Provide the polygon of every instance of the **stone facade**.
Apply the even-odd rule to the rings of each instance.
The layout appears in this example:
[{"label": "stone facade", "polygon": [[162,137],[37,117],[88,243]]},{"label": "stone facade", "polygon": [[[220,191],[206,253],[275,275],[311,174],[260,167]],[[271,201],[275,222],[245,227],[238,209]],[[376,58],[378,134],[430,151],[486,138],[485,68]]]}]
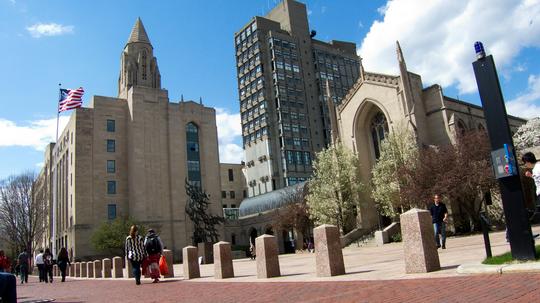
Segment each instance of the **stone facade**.
[{"label": "stone facade", "polygon": [[220,163],[221,190],[221,194],[222,204],[223,208],[238,208],[243,199],[247,198],[247,186],[243,171],[244,165],[240,164]]},{"label": "stone facade", "polygon": [[173,250],[177,261],[180,257],[182,247],[191,244],[192,224],[185,213],[186,196],[185,189],[185,180],[201,185],[211,198],[210,213],[221,214],[220,184],[218,146],[215,110],[192,101],[172,103],[169,99],[167,90],[161,88],[161,78],[153,50],[142,22],[138,18],[121,56],[121,66],[118,97],[93,96],[88,106],[74,110],[67,125],[60,135],[56,145],[50,144],[46,154],[46,164],[36,184],[51,192],[49,221],[50,225],[45,243],[58,249],[65,245],[75,259],[89,259],[99,255],[90,244],[90,237],[100,224],[118,217],[129,217],[158,231],[165,246]]},{"label": "stone facade", "polygon": [[[405,127],[413,131],[420,145],[425,146],[433,145],[437,146],[455,143],[456,134],[476,129],[486,129],[482,107],[444,96],[442,88],[436,84],[424,89],[421,76],[408,71],[399,43],[397,43],[397,61],[400,71],[399,75],[389,75],[367,72],[362,69],[360,78],[355,84],[343,101],[337,108],[337,130],[342,143],[358,155],[360,162],[360,167],[363,184],[368,184],[372,169],[378,154],[378,144],[385,134],[399,127]],[[369,196],[363,198],[366,202],[360,211],[358,221],[361,227],[370,228],[377,225],[378,217],[374,203]],[[513,133],[527,120],[509,116],[509,122]],[[449,210],[452,216],[452,204]]]}]

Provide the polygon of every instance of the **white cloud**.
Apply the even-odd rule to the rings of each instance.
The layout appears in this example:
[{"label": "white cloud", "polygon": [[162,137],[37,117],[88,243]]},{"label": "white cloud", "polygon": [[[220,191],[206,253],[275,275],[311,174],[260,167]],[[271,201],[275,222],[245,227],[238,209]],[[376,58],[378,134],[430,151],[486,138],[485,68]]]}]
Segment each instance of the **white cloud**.
[{"label": "white cloud", "polygon": [[[32,121],[28,122],[23,125],[9,120],[0,118],[0,133],[2,134],[0,137],[0,147],[12,147],[16,146],[21,147],[30,147],[42,152],[47,144],[55,141],[56,131],[56,118]],[[60,131],[63,129],[69,120],[69,116],[62,116],[59,121]]]},{"label": "white cloud", "polygon": [[376,20],[371,26],[369,32],[363,40],[358,53],[362,56],[365,69],[369,71],[395,74],[398,70],[395,48],[396,39],[400,41],[409,70],[422,75],[425,84],[438,83],[445,87],[456,85],[460,93],[471,93],[477,89],[471,65],[475,58],[473,45],[475,41],[483,41],[488,54],[493,54],[499,69],[512,69],[513,60],[524,47],[540,47],[540,0],[492,0],[458,1],[436,0],[429,1],[419,0],[391,0],[377,11],[383,15],[382,20]]},{"label": "white cloud", "polygon": [[220,158],[220,162],[225,163],[240,163],[243,159],[243,148],[235,142],[241,141],[241,122],[239,113],[234,114],[228,113],[225,109],[217,108],[216,111],[216,120],[218,133],[218,137]]},{"label": "white cloud", "polygon": [[506,102],[506,107],[509,114],[520,117],[529,118],[540,117],[540,75],[530,75],[528,79],[528,88],[526,92],[516,98]]},{"label": "white cloud", "polygon": [[73,33],[74,26],[68,25],[64,25],[53,23],[38,23],[33,25],[26,28],[33,38],[39,38],[43,36],[57,36],[65,34],[69,34]]}]

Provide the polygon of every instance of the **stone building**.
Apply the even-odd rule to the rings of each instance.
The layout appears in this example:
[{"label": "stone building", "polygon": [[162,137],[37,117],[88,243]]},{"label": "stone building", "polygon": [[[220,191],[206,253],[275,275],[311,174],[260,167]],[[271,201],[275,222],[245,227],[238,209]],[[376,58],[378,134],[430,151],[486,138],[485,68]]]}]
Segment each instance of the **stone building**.
[{"label": "stone building", "polygon": [[118,217],[129,217],[158,231],[165,245],[174,252],[176,258],[180,257],[182,248],[192,243],[192,224],[185,212],[187,197],[185,191],[185,181],[201,186],[211,197],[210,213],[221,214],[220,183],[218,145],[215,110],[192,101],[174,103],[170,102],[167,90],[161,88],[161,77],[153,49],[142,22],[138,18],[121,55],[120,72],[117,97],[93,96],[88,106],[73,111],[67,125],[60,135],[56,144],[49,145],[45,157],[45,165],[36,183],[37,188],[49,192],[50,207],[49,224],[46,243],[57,249],[66,246],[75,259],[86,258],[100,254],[91,246],[90,237],[100,224]]},{"label": "stone building", "polygon": [[244,165],[242,164],[220,163],[221,192],[221,196],[222,206],[224,209],[229,208],[238,208],[243,200],[247,197],[247,191],[246,182],[243,171]]},{"label": "stone building", "polygon": [[[440,146],[454,143],[458,134],[475,129],[481,130],[486,128],[482,107],[443,95],[442,87],[436,84],[424,88],[421,76],[408,71],[402,51],[398,41],[397,46],[397,63],[399,67],[399,75],[388,75],[361,70],[361,76],[344,99],[341,104],[337,106],[337,129],[341,142],[357,154],[360,160],[361,174],[364,184],[369,184],[371,169],[379,155],[379,149],[380,143],[389,132],[398,127],[405,127],[413,131],[419,145],[424,146]],[[359,221],[361,227],[370,228],[378,223],[378,215],[373,201],[368,197],[363,197],[368,203],[360,210]],[[513,134],[527,120],[516,117],[509,116],[509,123]],[[457,207],[453,207],[454,215]],[[452,204],[449,211],[452,212]]]},{"label": "stone building", "polygon": [[324,86],[326,79],[331,79],[335,96],[335,103],[339,103],[359,76],[360,59],[356,53],[356,44],[347,42],[337,41],[325,42],[315,39],[316,31],[310,31],[305,4],[292,0],[284,0],[263,17],[255,16],[235,34],[235,47],[243,142],[249,198],[307,180],[312,174],[312,161],[314,154],[328,145],[330,141],[330,124],[327,107],[323,97],[325,93]]}]

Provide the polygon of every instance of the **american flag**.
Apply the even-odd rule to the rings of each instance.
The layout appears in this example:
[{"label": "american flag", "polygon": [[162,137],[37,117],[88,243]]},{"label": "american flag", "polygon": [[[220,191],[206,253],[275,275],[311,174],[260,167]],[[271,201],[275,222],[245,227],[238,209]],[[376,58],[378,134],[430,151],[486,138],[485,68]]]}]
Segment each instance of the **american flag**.
[{"label": "american flag", "polygon": [[82,98],[84,91],[82,87],[76,89],[60,89],[60,98],[58,112],[68,111],[82,106]]}]

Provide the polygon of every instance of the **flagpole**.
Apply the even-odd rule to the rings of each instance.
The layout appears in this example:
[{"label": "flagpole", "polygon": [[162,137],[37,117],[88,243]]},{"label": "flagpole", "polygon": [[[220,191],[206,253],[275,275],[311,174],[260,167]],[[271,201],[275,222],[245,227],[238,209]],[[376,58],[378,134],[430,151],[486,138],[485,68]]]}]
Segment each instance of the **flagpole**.
[{"label": "flagpole", "polygon": [[[56,254],[56,221],[57,215],[56,217],[57,206],[56,208],[57,202],[57,188],[58,184],[57,177],[56,161],[53,160],[53,189],[52,222],[52,249],[53,259]],[[61,83],[59,83],[59,99],[56,105],[57,116],[56,133],[55,142],[55,146],[53,150],[53,159],[57,159],[56,158],[58,147],[59,120],[59,103],[62,98],[61,89]]]}]

